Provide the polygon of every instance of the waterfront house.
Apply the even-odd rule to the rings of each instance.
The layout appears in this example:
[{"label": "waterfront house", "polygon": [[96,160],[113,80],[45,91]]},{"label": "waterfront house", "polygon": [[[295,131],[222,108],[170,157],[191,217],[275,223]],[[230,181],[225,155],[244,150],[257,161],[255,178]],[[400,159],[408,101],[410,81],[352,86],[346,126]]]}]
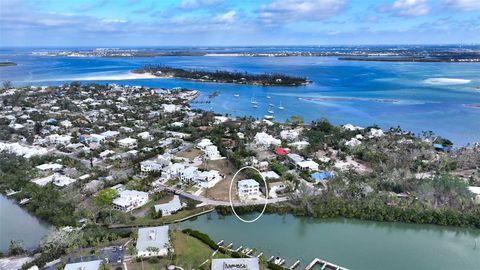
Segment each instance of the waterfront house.
[{"label": "waterfront house", "polygon": [[182,209],[184,207],[183,206],[178,195],[174,195],[173,199],[170,201],[166,203],[162,204],[158,204],[154,206],[156,212],[162,212],[162,216],[167,216],[172,214]]},{"label": "waterfront house", "polygon": [[65,265],[64,270],[99,270],[102,262],[102,260],[95,260],[93,261],[85,261],[74,263],[70,263]]},{"label": "waterfront house", "polygon": [[169,233],[169,226],[157,226],[159,227],[154,227],[138,228],[138,236],[136,245],[137,255],[139,257],[166,256],[168,252],[170,244]]},{"label": "waterfront house", "polygon": [[228,258],[226,259],[212,259],[211,266],[211,270],[258,270],[260,269],[259,264],[259,259],[257,258]]},{"label": "waterfront house", "polygon": [[246,179],[238,181],[237,186],[238,194],[241,200],[250,198],[248,197],[256,196],[260,195],[260,189],[259,191],[260,186],[258,182],[252,179]]}]

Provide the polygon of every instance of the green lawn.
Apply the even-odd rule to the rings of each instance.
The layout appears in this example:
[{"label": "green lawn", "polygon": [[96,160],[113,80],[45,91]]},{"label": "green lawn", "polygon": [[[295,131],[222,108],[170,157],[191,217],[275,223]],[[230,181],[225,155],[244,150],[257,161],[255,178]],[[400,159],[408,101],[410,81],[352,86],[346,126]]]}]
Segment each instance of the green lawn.
[{"label": "green lawn", "polygon": [[188,217],[192,215],[200,213],[209,209],[211,209],[211,207],[206,206],[202,207],[201,207],[190,210],[185,209],[178,212],[172,215],[163,217],[158,219],[153,219],[147,216],[148,217],[139,217],[132,221],[130,224],[137,225],[160,225],[166,223],[170,223],[174,221]]}]

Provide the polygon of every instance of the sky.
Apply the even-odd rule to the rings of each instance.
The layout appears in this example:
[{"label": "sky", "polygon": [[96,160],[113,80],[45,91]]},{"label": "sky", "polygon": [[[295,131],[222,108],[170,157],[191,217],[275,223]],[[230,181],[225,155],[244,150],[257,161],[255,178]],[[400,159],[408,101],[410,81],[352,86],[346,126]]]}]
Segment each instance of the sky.
[{"label": "sky", "polygon": [[0,0],[0,47],[42,47],[121,46],[243,46],[266,45],[349,45],[372,44],[480,44],[480,0],[84,0]]}]

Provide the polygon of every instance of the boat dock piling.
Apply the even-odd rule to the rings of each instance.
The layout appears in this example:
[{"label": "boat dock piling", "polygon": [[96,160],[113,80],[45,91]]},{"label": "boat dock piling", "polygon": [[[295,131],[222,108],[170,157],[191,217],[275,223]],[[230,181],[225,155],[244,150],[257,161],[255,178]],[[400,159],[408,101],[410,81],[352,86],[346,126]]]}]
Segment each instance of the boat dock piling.
[{"label": "boat dock piling", "polygon": [[298,260],[292,264],[289,268],[291,270],[295,269],[300,263],[300,260]]},{"label": "boat dock piling", "polygon": [[309,270],[314,266],[317,264],[319,264],[320,265],[322,270],[326,269],[328,267],[329,269],[342,270],[348,270],[348,269],[337,265],[323,260],[318,258],[315,258],[305,269],[305,270]]}]

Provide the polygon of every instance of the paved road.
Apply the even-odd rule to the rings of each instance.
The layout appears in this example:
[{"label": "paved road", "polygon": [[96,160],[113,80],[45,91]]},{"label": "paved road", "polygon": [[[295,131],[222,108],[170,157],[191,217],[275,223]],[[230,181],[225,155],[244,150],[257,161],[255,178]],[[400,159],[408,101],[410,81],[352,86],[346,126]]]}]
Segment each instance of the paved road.
[{"label": "paved road", "polygon": [[[200,195],[196,195],[189,193],[177,188],[173,188],[160,183],[156,185],[159,190],[166,190],[187,198],[195,200],[208,205],[219,206],[229,206],[231,202],[227,201],[222,201],[210,199]],[[244,202],[235,201],[233,204],[235,206],[258,205],[262,205],[266,202],[263,200],[254,201]],[[268,203],[271,204],[286,201],[288,200],[288,197],[282,197],[278,198],[274,198],[268,199]]]}]

